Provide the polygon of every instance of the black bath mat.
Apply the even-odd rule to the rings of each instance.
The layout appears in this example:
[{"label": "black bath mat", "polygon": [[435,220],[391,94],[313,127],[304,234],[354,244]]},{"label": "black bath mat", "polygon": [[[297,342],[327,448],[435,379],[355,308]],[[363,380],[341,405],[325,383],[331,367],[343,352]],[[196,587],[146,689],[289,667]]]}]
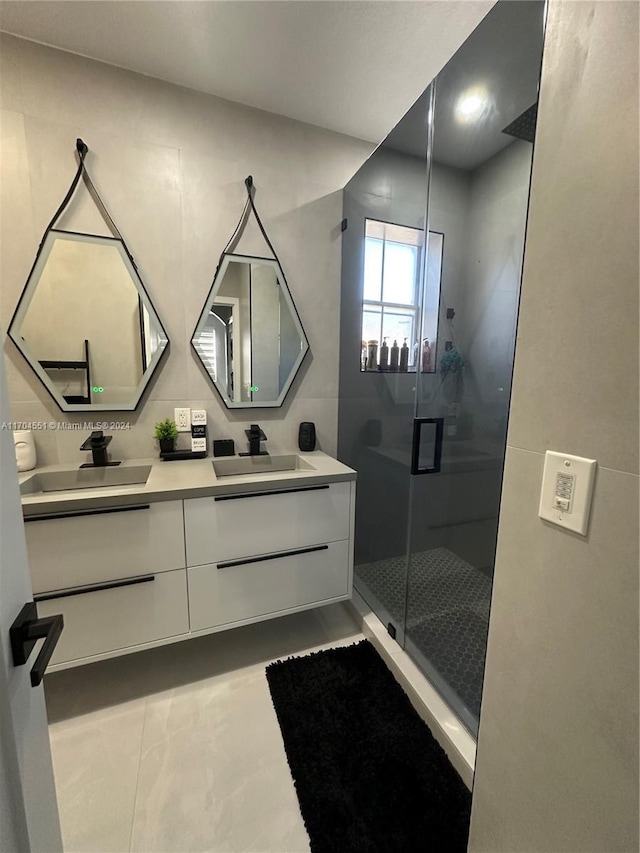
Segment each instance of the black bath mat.
[{"label": "black bath mat", "polygon": [[267,677],[306,828],[310,836],[312,853],[456,853],[467,850],[471,795],[405,694],[371,644],[365,640],[358,644],[277,662],[267,667]]}]

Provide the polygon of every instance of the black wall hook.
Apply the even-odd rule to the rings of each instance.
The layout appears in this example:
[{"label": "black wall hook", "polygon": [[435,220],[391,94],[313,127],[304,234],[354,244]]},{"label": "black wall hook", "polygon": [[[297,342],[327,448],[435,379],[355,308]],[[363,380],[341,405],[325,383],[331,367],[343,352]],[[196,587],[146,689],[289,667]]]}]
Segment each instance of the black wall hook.
[{"label": "black wall hook", "polygon": [[247,188],[247,189],[250,193],[253,186],[253,178],[250,174],[245,180],[245,184]]},{"label": "black wall hook", "polygon": [[89,149],[85,142],[81,138],[77,138],[76,143],[76,148],[81,158],[84,158]]}]

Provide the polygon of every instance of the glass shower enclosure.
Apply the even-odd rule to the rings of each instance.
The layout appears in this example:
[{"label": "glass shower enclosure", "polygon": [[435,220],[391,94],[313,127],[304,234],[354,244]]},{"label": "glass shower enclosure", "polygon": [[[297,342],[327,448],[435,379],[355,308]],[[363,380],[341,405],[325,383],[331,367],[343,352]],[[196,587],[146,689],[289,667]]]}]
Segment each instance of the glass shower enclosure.
[{"label": "glass shower enclosure", "polygon": [[428,88],[344,189],[338,457],[358,471],[356,518],[355,587],[473,734],[478,727],[503,469],[544,30],[544,2],[500,0]]}]

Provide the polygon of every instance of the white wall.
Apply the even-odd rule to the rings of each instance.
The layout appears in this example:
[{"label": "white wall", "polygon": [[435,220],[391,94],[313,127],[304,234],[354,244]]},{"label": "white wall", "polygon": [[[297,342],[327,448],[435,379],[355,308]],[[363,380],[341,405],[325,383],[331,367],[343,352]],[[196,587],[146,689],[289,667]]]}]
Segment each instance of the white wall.
[{"label": "white wall", "polygon": [[[244,428],[251,420],[263,424],[272,451],[295,448],[299,421],[315,420],[322,449],[335,453],[337,424],[341,190],[371,151],[373,145],[8,36],[0,36],[0,124],[2,155],[0,202],[0,317],[6,328],[27,277],[45,227],[66,192],[75,171],[75,139],[80,136],[89,144],[88,169],[132,252],[171,341],[171,351],[139,412],[112,417],[62,414],[9,340],[5,345],[13,419],[23,421],[115,420],[129,422],[132,428],[113,437],[113,457],[122,459],[156,455],[152,424],[173,413],[174,406],[188,405],[209,410],[211,436],[233,438],[244,445]],[[218,258],[237,222],[246,196],[243,178],[252,173],[257,188],[256,203],[284,269],[312,349],[282,409],[235,413],[225,410],[191,350],[190,338],[212,281]],[[39,463],[80,462],[78,432],[46,431],[36,433]],[[98,226],[85,191],[61,226]],[[254,226],[235,250],[265,255],[265,246]]]},{"label": "white wall", "polygon": [[[638,8],[637,2],[567,2],[551,0],[543,70],[504,485],[475,780],[470,846],[471,853],[630,853],[638,850]],[[599,466],[589,535],[585,538],[566,532],[537,518],[544,453],[547,448],[598,459]]]}]

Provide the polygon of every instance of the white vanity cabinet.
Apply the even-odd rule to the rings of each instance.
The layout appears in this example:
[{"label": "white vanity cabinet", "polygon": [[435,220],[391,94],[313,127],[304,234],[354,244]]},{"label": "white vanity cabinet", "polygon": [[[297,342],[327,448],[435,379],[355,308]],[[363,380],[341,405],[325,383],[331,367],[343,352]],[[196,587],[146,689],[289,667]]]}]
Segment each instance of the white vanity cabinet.
[{"label": "white vanity cabinet", "polygon": [[33,587],[40,617],[62,613],[65,626],[52,659],[52,666],[95,657],[185,633],[189,631],[182,501],[168,501],[53,514],[43,512],[25,517],[25,531]]},{"label": "white vanity cabinet", "polygon": [[188,634],[189,628],[186,577],[185,569],[145,575],[112,584],[97,585],[35,596],[40,617],[63,614],[64,628],[52,659],[52,665],[74,662],[79,664],[97,656],[105,657],[123,650],[135,650],[138,646]]},{"label": "white vanity cabinet", "polygon": [[118,505],[112,498],[101,504],[79,500],[59,502],[43,501],[25,513],[25,529],[34,593],[40,617],[63,614],[64,629],[51,661],[50,670],[70,667],[349,598],[352,590],[355,480],[324,480],[319,477],[296,486],[292,481],[266,480],[230,494],[227,486],[199,487],[200,495],[177,500],[128,495],[128,504]]},{"label": "white vanity cabinet", "polygon": [[150,503],[142,501],[136,504],[53,514],[44,511],[25,517],[25,532],[34,593],[39,593],[147,574],[172,570],[186,567],[182,501],[170,501]]},{"label": "white vanity cabinet", "polygon": [[191,567],[200,565],[349,539],[351,482],[299,487],[272,488],[254,492],[198,498],[185,501],[185,528],[187,548],[187,565]]},{"label": "white vanity cabinet", "polygon": [[351,593],[352,572],[351,517],[354,483],[341,482],[294,488],[272,489],[263,492],[216,496],[185,501],[185,522],[191,631],[197,631],[253,621],[282,613],[348,598]]}]

